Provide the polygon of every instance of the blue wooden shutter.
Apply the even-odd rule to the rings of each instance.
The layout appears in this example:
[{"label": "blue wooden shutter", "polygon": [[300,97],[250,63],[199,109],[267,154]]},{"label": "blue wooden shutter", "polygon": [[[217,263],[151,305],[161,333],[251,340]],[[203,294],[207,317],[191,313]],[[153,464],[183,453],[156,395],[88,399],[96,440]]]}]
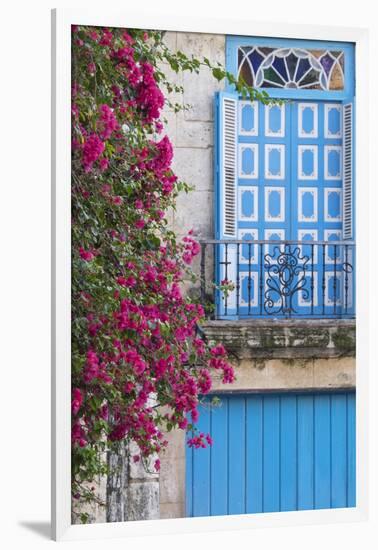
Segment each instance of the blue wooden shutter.
[{"label": "blue wooden shutter", "polygon": [[[215,136],[216,150],[216,234],[218,239],[236,239],[237,235],[237,129],[238,95],[234,93],[220,92],[216,94]],[[217,266],[216,270],[218,283],[225,279],[236,283],[237,275],[236,244],[220,245],[216,250],[216,258]],[[236,315],[238,309],[236,301],[236,291],[234,290],[225,298],[221,292],[217,292],[217,316],[231,318]]]},{"label": "blue wooden shutter", "polygon": [[216,141],[218,145],[216,158],[217,162],[217,190],[218,194],[217,231],[219,238],[236,238],[237,226],[237,155],[237,109],[238,95],[233,93],[219,92],[216,97],[217,111],[217,117],[216,124],[217,132]]},{"label": "blue wooden shutter", "polygon": [[343,239],[353,239],[353,104],[349,102],[343,104]]}]

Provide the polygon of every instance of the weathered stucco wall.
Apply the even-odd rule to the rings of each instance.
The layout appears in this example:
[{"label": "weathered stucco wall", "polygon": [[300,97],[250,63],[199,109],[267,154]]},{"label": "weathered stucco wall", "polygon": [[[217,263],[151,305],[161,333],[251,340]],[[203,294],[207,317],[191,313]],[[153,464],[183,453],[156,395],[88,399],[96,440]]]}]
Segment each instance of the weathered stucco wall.
[{"label": "weathered stucco wall", "polygon": [[[215,92],[223,88],[223,84],[216,81],[208,69],[202,68],[199,74],[186,72],[182,75],[176,75],[167,65],[163,65],[163,69],[172,81],[184,87],[184,94],[175,94],[170,99],[186,105],[192,105],[190,109],[176,114],[168,109],[164,110],[167,120],[166,131],[174,146],[174,156],[173,167],[178,177],[193,186],[194,190],[188,195],[183,193],[178,197],[176,212],[171,213],[171,225],[179,237],[184,236],[192,227],[199,238],[213,237],[214,221],[213,195],[214,191],[213,166],[213,100]],[[182,33],[168,32],[165,37],[165,41],[172,51],[180,50],[189,56],[193,55],[199,58],[206,57],[214,63],[219,62],[225,64],[225,36],[190,33]]]}]

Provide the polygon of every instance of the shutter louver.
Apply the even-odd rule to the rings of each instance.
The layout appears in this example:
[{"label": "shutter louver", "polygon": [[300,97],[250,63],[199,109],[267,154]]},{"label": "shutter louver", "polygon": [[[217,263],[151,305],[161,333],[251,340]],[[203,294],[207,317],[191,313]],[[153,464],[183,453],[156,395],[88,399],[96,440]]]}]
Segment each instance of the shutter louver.
[{"label": "shutter louver", "polygon": [[343,105],[343,195],[343,239],[353,239],[353,107],[351,102],[347,104]]},{"label": "shutter louver", "polygon": [[221,139],[223,146],[223,152],[220,165],[223,209],[223,225],[222,232],[224,237],[236,237],[236,169],[237,159],[236,154],[237,136],[236,131],[237,109],[237,100],[227,96],[221,98],[221,128],[223,128]]}]

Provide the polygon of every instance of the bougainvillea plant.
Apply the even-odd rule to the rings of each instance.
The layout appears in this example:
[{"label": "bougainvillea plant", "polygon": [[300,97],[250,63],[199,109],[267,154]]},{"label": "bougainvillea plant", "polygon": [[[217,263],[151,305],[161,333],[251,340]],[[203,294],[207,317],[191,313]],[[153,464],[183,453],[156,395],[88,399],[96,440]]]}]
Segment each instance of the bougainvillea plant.
[{"label": "bougainvillea plant", "polygon": [[[190,190],[188,185],[179,181],[171,168],[173,149],[168,136],[161,137],[164,126],[163,108],[167,105],[176,112],[184,106],[170,102],[170,92],[182,92],[182,88],[168,82],[161,68],[166,63],[175,71],[197,72],[206,66],[217,80],[227,79],[246,97],[267,102],[267,95],[259,93],[237,80],[219,65],[213,67],[208,59],[198,60],[181,52],[171,53],[164,43],[164,33],[160,31],[91,28],[74,26],[72,30],[72,488],[75,499],[89,500],[93,494],[86,488],[96,475],[106,473],[103,451],[121,441],[136,441],[140,452],[132,458],[136,461],[159,454],[167,444],[164,434],[174,428],[188,430],[188,445],[199,448],[211,444],[211,437],[195,430],[200,396],[210,392],[212,371],[220,372],[224,383],[233,383],[234,373],[222,345],[210,347],[198,336],[197,327],[205,318],[202,305],[183,295],[180,285],[200,247],[191,233],[180,242],[168,225],[166,211],[173,206],[178,192]],[[157,458],[153,466],[158,470],[160,464]]]}]

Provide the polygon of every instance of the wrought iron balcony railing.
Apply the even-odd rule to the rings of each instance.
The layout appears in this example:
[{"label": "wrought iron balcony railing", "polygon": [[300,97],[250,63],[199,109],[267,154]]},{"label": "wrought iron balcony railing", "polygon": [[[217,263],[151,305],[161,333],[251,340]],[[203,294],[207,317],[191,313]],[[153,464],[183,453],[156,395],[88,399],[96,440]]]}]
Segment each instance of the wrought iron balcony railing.
[{"label": "wrought iron balcony railing", "polygon": [[354,269],[355,257],[355,243],[351,241],[319,241],[207,240],[201,242],[201,299],[211,317],[218,319],[254,317],[290,318],[303,317],[334,318],[355,317]]}]

